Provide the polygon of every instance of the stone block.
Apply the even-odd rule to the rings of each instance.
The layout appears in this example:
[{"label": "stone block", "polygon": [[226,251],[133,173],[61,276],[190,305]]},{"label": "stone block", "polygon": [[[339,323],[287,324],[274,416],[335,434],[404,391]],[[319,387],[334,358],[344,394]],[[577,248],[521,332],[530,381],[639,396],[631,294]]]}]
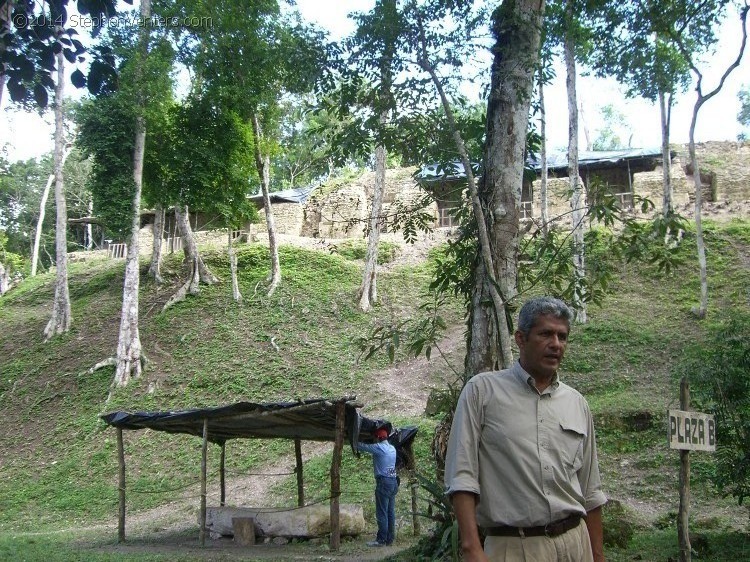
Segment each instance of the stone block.
[{"label": "stone block", "polygon": [[[254,519],[255,535],[262,537],[320,537],[330,534],[330,507],[326,503],[285,510],[269,508],[208,507],[206,513],[206,527],[211,534],[217,533],[223,536],[234,536],[233,518],[249,518]],[[365,523],[362,505],[344,504],[340,506],[340,527],[342,535],[359,535],[365,531]]]}]

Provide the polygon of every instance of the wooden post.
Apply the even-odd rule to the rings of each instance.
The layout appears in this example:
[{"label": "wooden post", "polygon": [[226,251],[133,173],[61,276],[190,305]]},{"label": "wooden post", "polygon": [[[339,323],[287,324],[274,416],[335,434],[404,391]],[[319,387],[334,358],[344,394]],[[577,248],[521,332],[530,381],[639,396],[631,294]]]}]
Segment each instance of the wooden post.
[{"label": "wooden post", "polygon": [[331,488],[330,521],[331,525],[330,548],[331,551],[338,551],[340,546],[340,473],[344,435],[345,401],[336,402],[336,431],[334,448],[331,469]]},{"label": "wooden post", "polygon": [[[678,521],[678,538],[680,553],[680,562],[691,562],[691,547],[689,535],[689,514],[690,492],[690,450],[680,450],[680,464],[679,491],[680,499]],[[689,385],[686,378],[682,377],[680,385],[680,408],[684,411],[689,411],[690,403],[690,396]]]},{"label": "wooden post", "polygon": [[201,546],[205,546],[206,524],[206,495],[207,487],[206,483],[207,471],[207,454],[208,432],[208,418],[204,419],[203,432],[202,457],[201,464],[201,490],[200,513],[200,531],[199,535]]},{"label": "wooden post", "polygon": [[297,481],[298,507],[302,507],[305,505],[304,492],[303,469],[301,446],[301,441],[299,438],[295,438],[294,442],[295,448],[295,453],[296,465],[295,469]]},{"label": "wooden post", "polygon": [[409,486],[411,490],[411,504],[413,528],[413,532],[414,536],[419,536],[421,531],[420,528],[420,524],[418,515],[417,492],[419,485],[417,480],[411,472],[410,472]]},{"label": "wooden post", "polygon": [[126,484],[125,479],[125,464],[124,451],[123,432],[122,428],[117,428],[118,468],[119,466],[118,483],[119,511],[118,524],[118,542],[125,542],[125,525],[126,503],[125,489]]},{"label": "wooden post", "polygon": [[225,494],[226,490],[225,485],[225,456],[226,442],[222,442],[221,446],[220,463],[220,506],[225,506]]}]

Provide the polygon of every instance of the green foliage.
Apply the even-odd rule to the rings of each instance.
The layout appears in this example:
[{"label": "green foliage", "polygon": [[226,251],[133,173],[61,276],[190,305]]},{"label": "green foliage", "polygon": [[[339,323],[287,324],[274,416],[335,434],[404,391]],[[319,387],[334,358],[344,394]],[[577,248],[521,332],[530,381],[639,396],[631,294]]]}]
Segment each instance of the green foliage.
[{"label": "green foliage", "polygon": [[403,345],[409,355],[417,358],[424,352],[426,359],[430,359],[434,348],[439,350],[437,345],[446,327],[446,323],[440,312],[445,300],[445,296],[431,295],[436,300],[423,302],[419,307],[420,315],[413,318],[402,319],[398,318],[390,319],[387,323],[374,326],[367,335],[355,338],[354,342],[364,360],[369,359],[381,351],[385,351],[390,361],[394,361],[397,353]]},{"label": "green foliage", "polygon": [[738,96],[740,104],[740,109],[738,113],[737,119],[740,124],[747,129],[750,130],[750,86],[746,85],[738,92]]},{"label": "green foliage", "polygon": [[133,161],[135,134],[135,117],[132,109],[125,96],[116,94],[95,100],[91,100],[81,105],[76,114],[76,119],[79,126],[78,145],[85,156],[91,156],[93,161],[89,188],[93,194],[95,215],[103,221],[108,231],[119,239],[124,239],[130,234],[133,214],[132,206],[135,187],[133,179]]},{"label": "green foliage", "polygon": [[608,104],[599,109],[605,125],[599,130],[598,134],[593,143],[592,148],[597,151],[604,151],[621,149],[627,147],[624,140],[619,136],[619,131],[626,130],[629,128],[625,115],[612,104]]},{"label": "green foliage", "polygon": [[[332,252],[338,254],[351,260],[365,260],[367,249],[367,243],[361,239],[355,240],[348,240],[337,244],[331,248]],[[391,242],[383,241],[378,242],[378,264],[381,265],[391,262],[399,255],[400,249],[398,245]]]},{"label": "green foliage", "polygon": [[[11,163],[0,156],[0,228],[5,232],[6,240],[4,247],[6,251],[30,258],[43,189],[52,170],[52,161],[49,154],[39,160],[33,159]],[[54,198],[48,198],[48,205],[43,226],[40,248],[42,259],[46,260],[45,250],[54,256],[54,212]]]},{"label": "green foliage", "polygon": [[628,3],[601,2],[589,5],[583,16],[593,31],[591,38],[593,48],[588,62],[600,76],[613,76],[626,87],[629,96],[641,96],[656,102],[660,92],[668,96],[682,93],[690,84],[689,62],[674,40],[676,34],[683,33],[682,38],[689,47],[689,52],[696,54],[707,51],[716,40],[716,23],[725,9],[726,1],[706,2],[697,7],[692,2],[653,2],[647,9]]},{"label": "green foliage", "polygon": [[5,268],[7,273],[12,277],[15,273],[22,274],[28,265],[28,263],[21,255],[10,252],[6,249],[8,238],[4,230],[0,230],[0,262]]},{"label": "green foliage", "polygon": [[150,135],[146,150],[152,164],[147,169],[145,191],[150,201],[160,203],[164,208],[178,203],[205,212],[216,212],[225,217],[228,224],[238,225],[245,220],[257,218],[257,209],[246,197],[257,182],[252,155],[252,130],[234,112],[218,106],[208,99],[191,97],[184,103],[170,107],[160,127]]},{"label": "green foliage", "polygon": [[750,325],[750,312],[740,309],[729,311],[721,323],[712,327],[706,341],[690,348],[685,358],[675,370],[675,375],[687,377],[694,393],[696,409],[712,413],[715,417],[717,433],[716,469],[713,480],[719,490],[736,498],[740,505],[750,493],[750,380],[747,375],[750,370],[750,342],[747,329]]},{"label": "green foliage", "polygon": [[[100,31],[102,25],[76,26],[68,22],[68,5],[77,7],[77,13],[89,15],[92,22],[102,22],[105,18],[117,15],[116,2],[112,0],[56,0],[58,1],[23,2],[15,3],[5,20],[2,56],[8,91],[12,101],[28,108],[45,109],[55,85],[56,55],[61,53],[68,64],[77,65],[85,60],[86,49],[78,38],[76,27],[83,27],[94,35]],[[88,70],[90,82],[97,82],[103,72],[113,69],[96,54]],[[72,79],[75,86],[81,88],[88,80],[80,70],[76,70]]]}]

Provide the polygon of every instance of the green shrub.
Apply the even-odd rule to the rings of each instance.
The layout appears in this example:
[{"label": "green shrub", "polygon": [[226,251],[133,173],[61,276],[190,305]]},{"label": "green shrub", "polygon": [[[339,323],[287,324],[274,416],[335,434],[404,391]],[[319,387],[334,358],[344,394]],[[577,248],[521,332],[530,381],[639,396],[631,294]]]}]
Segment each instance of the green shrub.
[{"label": "green shrub", "polygon": [[725,320],[710,329],[706,342],[694,345],[686,354],[685,358],[674,371],[677,376],[684,377],[692,384],[694,408],[714,415],[717,435],[716,469],[710,478],[722,493],[735,497],[740,505],[750,493],[750,376],[750,342],[749,336],[750,314],[742,309],[728,312]]}]

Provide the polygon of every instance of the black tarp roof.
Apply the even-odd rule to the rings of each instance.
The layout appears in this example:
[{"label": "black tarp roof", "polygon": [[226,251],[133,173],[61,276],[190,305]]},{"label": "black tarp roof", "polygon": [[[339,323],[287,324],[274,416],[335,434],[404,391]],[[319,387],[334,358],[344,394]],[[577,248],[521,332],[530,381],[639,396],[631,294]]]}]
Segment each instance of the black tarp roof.
[{"label": "black tarp roof", "polygon": [[99,416],[110,426],[121,429],[136,430],[148,429],[173,433],[181,433],[202,437],[204,420],[208,420],[208,441],[219,444],[237,438],[280,438],[332,442],[336,439],[336,404],[343,401],[345,410],[344,437],[353,449],[358,441],[372,442],[372,433],[379,428],[385,428],[389,434],[389,439],[407,464],[411,464],[413,457],[410,446],[418,430],[414,427],[395,429],[389,421],[380,419],[371,419],[361,415],[356,409],[362,406],[356,402],[356,397],[343,397],[338,399],[316,398],[292,402],[262,403],[241,402],[225,406],[174,411],[141,412],[129,413],[120,410]]},{"label": "black tarp roof", "polygon": [[130,413],[121,410],[99,416],[108,424],[117,428],[133,430],[148,429],[173,433],[184,433],[203,437],[203,421],[208,419],[208,440],[219,444],[233,438],[296,438],[315,441],[334,441],[336,434],[336,402],[345,401],[345,436],[354,443],[358,438],[361,417],[356,409],[358,405],[351,399],[330,400],[321,398],[278,403],[261,403],[241,402],[224,406],[175,411],[140,412]]}]

